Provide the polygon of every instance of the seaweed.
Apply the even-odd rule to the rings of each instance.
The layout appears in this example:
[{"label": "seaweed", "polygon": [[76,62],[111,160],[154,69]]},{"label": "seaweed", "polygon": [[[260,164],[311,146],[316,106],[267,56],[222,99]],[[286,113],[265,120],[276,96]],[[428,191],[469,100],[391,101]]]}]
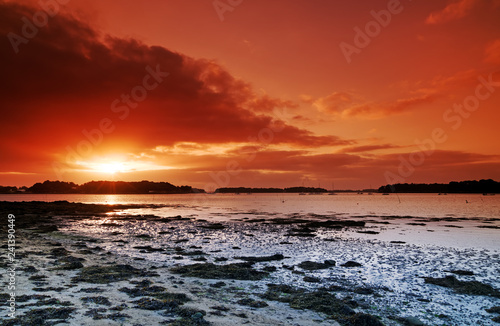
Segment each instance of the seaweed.
[{"label": "seaweed", "polygon": [[255,300],[250,298],[245,298],[237,301],[238,304],[248,306],[255,308],[259,308],[266,307],[269,305],[264,301]]},{"label": "seaweed", "polygon": [[281,254],[275,254],[270,256],[254,257],[234,257],[234,259],[238,259],[243,260],[249,262],[260,262],[277,261],[285,259],[285,258],[286,257]]},{"label": "seaweed", "polygon": [[172,310],[178,307],[179,303],[174,301],[166,300],[159,300],[151,298],[145,297],[141,298],[141,299],[131,302],[136,304],[136,308],[140,309],[153,310],[161,310],[165,309],[168,310]]},{"label": "seaweed", "polygon": [[95,296],[91,297],[82,297],[80,300],[86,303],[89,303],[103,305],[110,306],[111,304],[111,303],[108,298],[107,298],[103,296]]},{"label": "seaweed", "polygon": [[343,264],[340,265],[343,267],[351,268],[354,267],[359,267],[363,265],[359,263],[354,261],[349,261]]},{"label": "seaweed", "polygon": [[324,263],[315,262],[309,261],[304,261],[297,265],[299,267],[305,270],[315,270],[326,269],[336,265],[336,262],[332,260],[325,260]]},{"label": "seaweed", "polygon": [[294,309],[307,309],[326,314],[330,317],[338,321],[341,325],[350,326],[376,326],[383,325],[377,317],[366,314],[357,313],[350,307],[350,303],[338,298],[324,289],[320,289],[313,291],[308,291],[301,288],[297,288],[287,285],[268,284],[268,290],[261,297],[265,299],[287,303]]},{"label": "seaweed", "polygon": [[128,279],[134,277],[138,277],[157,276],[158,274],[153,272],[149,272],[137,269],[129,265],[119,265],[101,266],[91,266],[82,268],[77,276],[73,277],[72,280],[73,283],[83,282],[100,284],[104,284],[112,282],[116,282]]},{"label": "seaweed", "polygon": [[150,281],[144,280],[148,282],[138,282],[135,288],[120,288],[119,291],[126,293],[132,297],[146,296],[150,296],[163,301],[175,302],[177,306],[182,304],[191,300],[188,296],[182,293],[171,293],[167,291],[164,287],[158,286],[150,286]]},{"label": "seaweed", "polygon": [[34,309],[28,311],[23,315],[3,322],[2,325],[5,326],[46,326],[53,325],[57,324],[61,322],[65,322],[76,309],[67,307],[50,307],[46,308]]},{"label": "seaweed", "polygon": [[500,291],[492,287],[491,285],[482,283],[477,281],[461,281],[457,279],[453,276],[445,276],[444,278],[440,278],[424,277],[425,283],[432,284],[453,289],[456,292],[461,294],[478,295],[491,296],[495,297],[500,298]]},{"label": "seaweed", "polygon": [[81,261],[84,261],[84,259],[71,256],[68,255],[59,259],[59,261],[63,263],[62,265],[54,267],[48,270],[72,270],[79,269],[83,267],[83,265]]},{"label": "seaweed", "polygon": [[321,281],[321,279],[316,277],[307,276],[306,275],[303,279],[304,282],[313,283],[320,283]]},{"label": "seaweed", "polygon": [[486,312],[491,313],[496,313],[500,314],[500,306],[494,306],[494,307],[486,309],[485,310]]},{"label": "seaweed", "polygon": [[202,228],[206,229],[219,230],[227,228],[222,224],[220,223],[211,223],[213,224],[209,224],[200,226]]},{"label": "seaweed", "polygon": [[145,246],[136,246],[132,247],[135,249],[139,249],[142,251],[140,252],[145,252],[149,253],[154,252],[161,252],[165,250],[162,248],[154,248],[149,245]]},{"label": "seaweed", "polygon": [[363,313],[357,313],[353,315],[340,321],[342,323],[345,325],[352,326],[383,326],[384,324],[376,317],[375,316]]},{"label": "seaweed", "polygon": [[474,272],[466,270],[445,270],[445,272],[452,273],[458,275],[463,275],[470,276],[474,275]]},{"label": "seaweed", "polygon": [[261,271],[258,271],[252,268],[253,263],[249,262],[243,263],[236,263],[224,265],[216,265],[212,263],[200,263],[189,265],[174,267],[169,269],[174,273],[189,277],[197,277],[205,279],[225,279],[248,280],[259,280],[269,275],[269,273]]}]

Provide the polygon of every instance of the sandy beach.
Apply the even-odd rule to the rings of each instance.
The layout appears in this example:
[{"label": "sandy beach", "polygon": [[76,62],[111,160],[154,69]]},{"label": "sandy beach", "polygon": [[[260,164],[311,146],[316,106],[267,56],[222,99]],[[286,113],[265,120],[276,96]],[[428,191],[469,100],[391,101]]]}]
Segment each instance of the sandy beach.
[{"label": "sandy beach", "polygon": [[[390,241],[380,236],[392,228],[399,233],[410,225],[412,229],[426,226],[435,233],[472,228],[498,232],[498,220],[425,220],[408,217],[360,217],[348,219],[325,216],[307,216],[236,218],[230,221],[213,221],[177,216],[134,215],[129,212],[141,208],[158,209],[151,207],[70,204],[66,202],[48,204],[3,202],[2,211],[17,214],[16,244],[15,251],[16,288],[15,319],[9,318],[7,303],[1,311],[2,325],[239,325],[494,325],[500,299],[498,276],[500,259],[498,251],[410,244],[400,239]],[[8,278],[3,278],[0,296],[5,304],[9,298]],[[4,276],[12,265],[5,261],[0,267]]]}]

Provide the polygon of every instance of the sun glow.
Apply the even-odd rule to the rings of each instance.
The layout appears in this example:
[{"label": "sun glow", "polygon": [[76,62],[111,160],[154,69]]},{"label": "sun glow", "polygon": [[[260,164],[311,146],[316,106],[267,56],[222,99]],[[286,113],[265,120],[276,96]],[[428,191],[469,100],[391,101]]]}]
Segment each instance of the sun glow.
[{"label": "sun glow", "polygon": [[95,165],[94,168],[96,172],[98,172],[110,174],[114,174],[120,172],[126,172],[126,168],[124,163],[122,162],[111,162],[109,163],[100,163]]},{"label": "sun glow", "polygon": [[123,173],[131,170],[131,168],[126,162],[114,161],[108,161],[104,162],[78,162],[78,164],[84,167],[86,171],[113,175],[119,173]]},{"label": "sun glow", "polygon": [[111,175],[115,175],[121,173],[135,172],[142,171],[165,170],[173,168],[169,166],[160,165],[147,161],[138,161],[133,159],[117,157],[112,157],[110,158],[100,158],[88,161],[80,161],[75,163],[80,167],[80,170],[93,173]]}]

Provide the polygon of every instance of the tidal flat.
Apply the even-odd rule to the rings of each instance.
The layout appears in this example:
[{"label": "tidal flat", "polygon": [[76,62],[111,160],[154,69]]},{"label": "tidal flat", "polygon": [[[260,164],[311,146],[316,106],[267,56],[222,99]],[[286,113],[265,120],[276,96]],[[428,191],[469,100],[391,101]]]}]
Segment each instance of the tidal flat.
[{"label": "tidal flat", "polygon": [[[500,291],[500,257],[497,249],[412,244],[403,240],[404,236],[391,239],[387,236],[406,232],[407,228],[423,232],[464,232],[471,228],[497,233],[498,221],[452,218],[425,218],[414,216],[346,216],[297,213],[280,216],[258,213],[218,215],[214,220],[182,215],[163,216],[154,214],[155,210],[161,211],[162,205],[90,205],[62,202],[0,202],[2,216],[16,214],[16,318],[9,318],[7,301],[10,297],[5,277],[0,285],[0,298],[3,303],[0,325],[281,325],[496,325],[499,321]],[[0,265],[0,269],[5,276],[10,265],[4,260]],[[136,214],[137,209],[148,209],[149,214]],[[5,222],[0,231],[7,235]]]}]

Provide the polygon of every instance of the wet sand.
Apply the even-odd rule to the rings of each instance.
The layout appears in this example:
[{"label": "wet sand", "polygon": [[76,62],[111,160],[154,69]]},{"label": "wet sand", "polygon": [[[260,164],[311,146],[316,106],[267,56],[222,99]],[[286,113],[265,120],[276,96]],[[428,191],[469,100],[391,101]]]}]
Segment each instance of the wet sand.
[{"label": "wet sand", "polygon": [[[87,206],[73,207],[65,203],[54,206],[34,208],[26,214],[28,204],[18,203],[17,221],[24,219],[17,230],[16,260],[17,264],[16,312],[17,320],[7,319],[7,309],[2,309],[2,325],[63,325],[63,321],[76,325],[226,325],[233,324],[268,325],[338,325],[337,321],[344,325],[400,325],[404,324],[447,325],[494,325],[497,313],[485,311],[499,305],[499,252],[487,249],[456,248],[412,244],[400,239],[387,240],[387,230],[394,229],[401,234],[405,229],[440,232],[489,226],[486,232],[498,232],[498,221],[424,220],[414,217],[353,217],[349,219],[337,219],[332,216],[291,216],[282,219],[271,216],[238,217],[224,221],[209,221],[179,216],[166,217],[132,215],[122,210],[132,207],[116,207],[123,211],[107,214],[111,207]],[[0,295],[3,301],[8,298],[4,278]],[[2,212],[14,210],[13,206],[3,205]],[[0,268],[5,275],[8,265],[2,264]]]}]

